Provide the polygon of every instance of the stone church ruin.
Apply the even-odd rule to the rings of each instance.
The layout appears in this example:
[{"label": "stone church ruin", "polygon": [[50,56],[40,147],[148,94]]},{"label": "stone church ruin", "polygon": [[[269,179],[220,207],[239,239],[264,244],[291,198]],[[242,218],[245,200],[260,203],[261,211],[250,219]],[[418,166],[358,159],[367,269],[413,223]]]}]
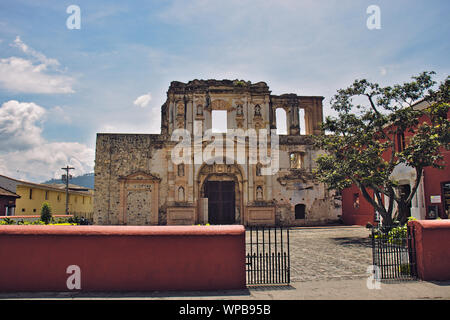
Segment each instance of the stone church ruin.
[{"label": "stone church ruin", "polygon": [[[326,189],[325,185],[315,180],[313,174],[314,160],[321,151],[313,147],[311,136],[321,133],[323,96],[299,96],[295,94],[272,95],[267,84],[263,82],[253,83],[235,80],[194,80],[187,83],[172,81],[167,94],[167,99],[161,108],[161,134],[118,134],[98,133],[96,144],[94,213],[94,223],[104,225],[164,225],[233,224],[275,226],[294,226],[320,224],[336,221],[340,212],[340,202],[334,193]],[[226,129],[238,132],[254,132],[259,142],[262,138],[261,132],[268,132],[266,142],[268,156],[277,163],[273,174],[263,173],[268,166],[251,146],[249,136],[242,138],[215,132],[211,133],[215,111],[222,111],[226,118]],[[185,162],[173,162],[173,155],[180,142],[172,137],[181,131],[192,133],[193,139],[187,140],[192,152],[185,154]],[[281,109],[286,116],[286,133],[271,139],[271,135],[277,127],[277,109]],[[217,145],[219,135],[224,140],[220,143],[224,148],[222,154],[213,148],[213,157],[208,160],[196,161],[199,152],[204,155],[207,149]],[[226,157],[238,150],[242,151],[236,157]],[[196,130],[200,130],[201,140],[195,139]],[[300,117],[300,109],[304,115],[304,122]],[[299,127],[302,121],[305,128]]]}]

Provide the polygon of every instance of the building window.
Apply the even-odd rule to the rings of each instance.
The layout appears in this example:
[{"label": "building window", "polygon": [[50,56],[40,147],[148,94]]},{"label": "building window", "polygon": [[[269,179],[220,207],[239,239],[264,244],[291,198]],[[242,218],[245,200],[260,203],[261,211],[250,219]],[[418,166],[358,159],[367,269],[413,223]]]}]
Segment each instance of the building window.
[{"label": "building window", "polygon": [[227,131],[227,111],[225,110],[213,110],[211,115],[212,117],[212,132],[215,133],[226,133]]},{"label": "building window", "polygon": [[33,211],[34,212],[38,211],[34,208]]},{"label": "building window", "polygon": [[405,148],[405,137],[403,132],[397,134],[397,148],[398,152],[402,152]]},{"label": "building window", "polygon": [[45,191],[45,200],[48,200],[49,198],[49,192],[47,191]]},{"label": "building window", "polygon": [[30,187],[29,194],[29,199],[32,199],[32,195],[33,191],[32,193],[33,189],[31,188]]},{"label": "building window", "polygon": [[305,135],[306,133],[306,127],[305,110],[303,109],[299,109],[299,123],[300,135]]},{"label": "building window", "polygon": [[21,211],[24,212],[25,212],[25,208],[22,208]]},{"label": "building window", "polygon": [[358,209],[360,206],[359,193],[355,193],[354,195],[353,193],[353,207],[356,209]]},{"label": "building window", "polygon": [[60,194],[58,194],[57,197],[57,201],[60,202],[61,198]]},{"label": "building window", "polygon": [[294,153],[290,153],[290,168],[293,169],[301,169],[303,166],[303,154],[300,152],[292,152]]},{"label": "building window", "polygon": [[306,206],[303,204],[297,204],[295,207],[295,219],[305,219],[305,214]]},{"label": "building window", "polygon": [[282,108],[277,108],[275,112],[276,114],[276,122],[277,134],[280,135],[287,135],[287,122],[286,111]]}]

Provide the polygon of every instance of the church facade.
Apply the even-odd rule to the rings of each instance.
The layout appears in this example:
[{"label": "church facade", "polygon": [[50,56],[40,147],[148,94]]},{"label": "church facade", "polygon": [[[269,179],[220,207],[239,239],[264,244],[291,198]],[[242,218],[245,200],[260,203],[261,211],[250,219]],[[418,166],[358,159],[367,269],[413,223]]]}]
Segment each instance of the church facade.
[{"label": "church facade", "polygon": [[[295,94],[272,95],[267,84],[263,82],[253,83],[235,80],[194,80],[187,83],[172,81],[167,94],[167,99],[161,109],[161,134],[118,134],[98,133],[96,144],[94,212],[94,223],[106,225],[167,225],[226,224],[294,226],[320,224],[337,221],[342,209],[339,197],[314,178],[315,159],[321,151],[313,147],[311,136],[321,133],[323,96],[299,96]],[[274,134],[277,128],[277,109],[282,109],[286,122],[286,134]],[[221,111],[227,129],[223,132],[214,131],[213,125]],[[304,115],[304,122],[300,118],[300,109]]]}]

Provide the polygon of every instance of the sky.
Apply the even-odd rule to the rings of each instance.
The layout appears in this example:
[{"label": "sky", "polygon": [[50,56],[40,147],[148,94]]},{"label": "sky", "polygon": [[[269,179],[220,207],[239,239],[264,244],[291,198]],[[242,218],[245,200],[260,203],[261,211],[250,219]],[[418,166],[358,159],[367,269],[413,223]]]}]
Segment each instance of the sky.
[{"label": "sky", "polygon": [[[160,133],[160,109],[171,81],[187,82],[194,79],[237,79],[254,82],[265,81],[273,94],[291,93],[324,96],[324,116],[333,115],[329,101],[338,89],[347,87],[356,79],[364,78],[382,85],[391,85],[408,81],[422,71],[436,71],[435,80],[441,81],[449,75],[450,0],[428,0],[421,1],[401,0],[392,1],[336,0],[194,0],[122,1],[0,0],[0,174],[34,182],[41,182],[61,176],[63,167],[69,164],[74,167],[73,176],[94,171],[95,141],[97,132],[130,133]],[[369,29],[367,23],[374,14],[366,10],[373,4],[379,7],[380,29]],[[71,5],[76,5],[80,10],[79,28],[68,28],[74,23]]]}]

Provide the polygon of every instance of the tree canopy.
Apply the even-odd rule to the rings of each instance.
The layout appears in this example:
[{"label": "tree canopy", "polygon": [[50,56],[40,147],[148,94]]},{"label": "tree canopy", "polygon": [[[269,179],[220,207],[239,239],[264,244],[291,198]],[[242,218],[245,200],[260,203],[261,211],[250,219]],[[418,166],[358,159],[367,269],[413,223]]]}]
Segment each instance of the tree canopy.
[{"label": "tree canopy", "polygon": [[[418,188],[424,167],[444,168],[443,158],[441,154],[442,148],[449,149],[450,139],[448,114],[450,97],[450,77],[448,77],[435,89],[436,83],[433,79],[434,72],[424,72],[419,75],[412,77],[412,81],[392,86],[382,87],[378,84],[364,80],[355,80],[353,84],[345,89],[340,89],[331,101],[332,108],[338,113],[338,117],[327,117],[323,125],[324,133],[316,138],[316,146],[327,152],[317,159],[316,175],[319,180],[326,183],[330,189],[342,190],[354,184],[360,189],[363,196],[382,216],[384,225],[391,226],[396,220],[404,224],[407,220],[406,212],[402,208],[409,205]],[[408,197],[402,197],[397,190],[398,182],[391,176],[394,170],[400,163],[412,168],[416,174],[415,180]],[[427,107],[417,108],[419,102]],[[389,200],[385,204],[383,195],[387,196]],[[426,121],[418,122],[425,115]],[[355,100],[362,101],[356,104]]]}]

